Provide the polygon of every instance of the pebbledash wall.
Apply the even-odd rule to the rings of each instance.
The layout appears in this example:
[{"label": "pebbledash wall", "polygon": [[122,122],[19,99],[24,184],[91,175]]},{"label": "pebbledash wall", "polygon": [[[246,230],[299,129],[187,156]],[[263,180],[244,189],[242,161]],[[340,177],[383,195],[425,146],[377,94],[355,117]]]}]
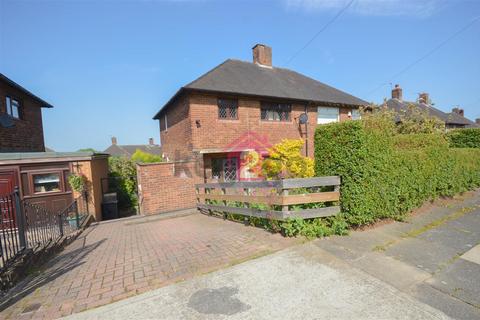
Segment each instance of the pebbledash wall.
[{"label": "pebbledash wall", "polygon": [[137,164],[137,176],[139,196],[140,213],[146,215],[193,208],[196,206],[196,201],[195,184],[203,183],[203,176],[201,168],[201,161],[194,160],[188,160],[171,162],[144,164]]}]

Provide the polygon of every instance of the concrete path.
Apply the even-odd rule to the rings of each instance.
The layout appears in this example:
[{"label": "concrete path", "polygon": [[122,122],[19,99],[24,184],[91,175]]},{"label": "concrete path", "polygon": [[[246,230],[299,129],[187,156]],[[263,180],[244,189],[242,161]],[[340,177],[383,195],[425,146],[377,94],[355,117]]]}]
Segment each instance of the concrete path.
[{"label": "concrete path", "polygon": [[316,246],[309,244],[251,261],[179,284],[167,287],[130,299],[69,317],[68,319],[246,319],[447,319],[445,315],[437,310],[417,301],[409,296],[365,273],[349,266]]},{"label": "concrete path", "polygon": [[99,308],[73,315],[69,319],[313,319],[440,319],[450,317],[460,319],[480,319],[480,192],[475,192],[456,200],[440,201],[424,207],[407,221],[391,223],[368,230],[352,232],[350,236],[321,239],[232,267]]}]

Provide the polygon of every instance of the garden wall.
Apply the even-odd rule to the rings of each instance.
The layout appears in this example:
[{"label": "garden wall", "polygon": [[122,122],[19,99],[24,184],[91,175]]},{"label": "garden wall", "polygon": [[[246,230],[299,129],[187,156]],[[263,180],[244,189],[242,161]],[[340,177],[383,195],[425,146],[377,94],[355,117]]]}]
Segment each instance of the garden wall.
[{"label": "garden wall", "polygon": [[195,184],[204,182],[202,171],[199,163],[195,160],[188,161],[182,161],[146,164],[137,164],[137,174],[139,197],[140,213],[144,215],[148,215],[161,213],[178,210],[196,208],[196,201]]}]

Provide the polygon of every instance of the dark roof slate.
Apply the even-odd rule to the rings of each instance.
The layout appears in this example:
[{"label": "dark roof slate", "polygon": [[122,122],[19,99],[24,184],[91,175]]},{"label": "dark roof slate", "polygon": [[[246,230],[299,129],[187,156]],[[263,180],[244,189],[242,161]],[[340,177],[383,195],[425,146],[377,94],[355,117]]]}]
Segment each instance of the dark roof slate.
[{"label": "dark roof slate", "polygon": [[409,106],[413,105],[425,112],[431,116],[435,117],[443,121],[447,124],[462,125],[476,127],[477,125],[472,121],[462,116],[455,113],[446,113],[428,104],[422,103],[405,101],[401,101],[397,99],[389,99],[386,103],[387,107],[393,110],[398,113],[405,112],[407,111]]},{"label": "dark roof slate", "polygon": [[124,156],[129,158],[138,150],[148,153],[156,155],[162,155],[161,146],[157,145],[152,145],[149,144],[145,145],[112,145],[105,149],[104,152],[113,156]]},{"label": "dark roof slate", "polygon": [[164,107],[158,112],[154,118],[158,118],[162,109],[169,105],[183,90],[194,90],[247,95],[305,101],[323,102],[336,104],[358,106],[369,105],[367,102],[351,95],[294,71],[287,69],[275,67],[267,67],[248,62],[229,59],[192,82],[181,88],[174,97],[166,103]]}]

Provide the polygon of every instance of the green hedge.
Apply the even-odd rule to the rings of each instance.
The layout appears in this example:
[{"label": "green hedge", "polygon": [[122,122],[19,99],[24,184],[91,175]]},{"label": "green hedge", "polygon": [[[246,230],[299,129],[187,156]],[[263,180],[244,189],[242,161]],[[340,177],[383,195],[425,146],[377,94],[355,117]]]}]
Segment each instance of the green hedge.
[{"label": "green hedge", "polygon": [[450,131],[447,135],[450,143],[451,147],[460,148],[480,148],[480,128],[468,128],[466,129],[459,129]]},{"label": "green hedge", "polygon": [[421,205],[424,201],[442,196],[448,196],[480,186],[480,149],[451,149],[442,134],[399,134],[377,128],[369,128],[363,120],[324,125],[317,128],[315,136],[315,170],[317,176],[338,175],[342,177],[341,196],[341,206],[348,225],[359,225],[371,223],[382,218],[403,219],[406,213]]}]

